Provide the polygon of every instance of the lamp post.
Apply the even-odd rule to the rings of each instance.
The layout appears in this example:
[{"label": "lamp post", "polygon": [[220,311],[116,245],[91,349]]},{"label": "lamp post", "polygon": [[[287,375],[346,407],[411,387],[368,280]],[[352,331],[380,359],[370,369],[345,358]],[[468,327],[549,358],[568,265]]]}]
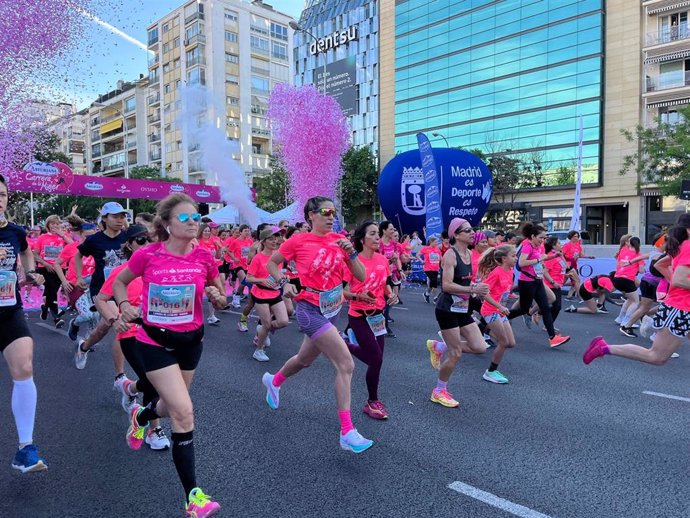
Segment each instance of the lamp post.
[{"label": "lamp post", "polygon": [[[114,106],[106,105],[100,102],[96,102],[91,105],[100,108],[111,108],[117,112],[123,119],[124,141],[124,171],[125,179],[129,179],[128,149],[128,130],[126,118],[124,113],[118,108]],[[129,210],[130,208],[130,199],[126,197],[126,209]]]},{"label": "lamp post", "polygon": [[[296,31],[305,33],[313,39],[318,43],[318,38],[305,28],[301,27],[298,23],[293,20],[289,22],[289,27]],[[326,64],[327,66],[326,58],[326,54],[322,52],[323,56],[323,95],[326,95]]]},{"label": "lamp post", "polygon": [[447,138],[442,134],[437,132],[435,132],[431,134],[434,137],[442,137],[445,142],[447,147],[450,148]]}]

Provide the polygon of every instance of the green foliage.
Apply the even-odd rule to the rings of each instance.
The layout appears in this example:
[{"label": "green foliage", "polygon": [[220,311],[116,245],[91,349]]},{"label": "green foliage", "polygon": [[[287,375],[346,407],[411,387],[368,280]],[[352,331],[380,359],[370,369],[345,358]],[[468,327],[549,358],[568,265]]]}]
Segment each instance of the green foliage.
[{"label": "green foliage", "polygon": [[575,184],[576,180],[576,167],[559,166],[556,171],[555,176],[556,183],[560,185],[564,185]]},{"label": "green foliage", "polygon": [[678,195],[680,191],[681,181],[690,178],[690,106],[679,108],[680,118],[679,122],[673,125],[659,122],[656,127],[646,128],[640,125],[633,130],[622,130],[621,132],[628,142],[637,142],[639,152],[624,157],[623,165],[619,173],[624,175],[632,171],[636,174],[638,188],[644,185],[657,185],[663,195]]},{"label": "green foliage", "polygon": [[341,182],[341,208],[345,221],[349,223],[357,223],[364,219],[372,217],[377,203],[378,173],[375,157],[368,146],[357,148],[351,147],[343,156],[342,162],[343,166],[343,176]]},{"label": "green foliage", "polygon": [[269,163],[270,173],[266,175],[255,178],[255,185],[257,193],[257,206],[269,212],[273,213],[286,207],[294,201],[289,196],[289,180],[283,164],[278,156],[271,155]]}]

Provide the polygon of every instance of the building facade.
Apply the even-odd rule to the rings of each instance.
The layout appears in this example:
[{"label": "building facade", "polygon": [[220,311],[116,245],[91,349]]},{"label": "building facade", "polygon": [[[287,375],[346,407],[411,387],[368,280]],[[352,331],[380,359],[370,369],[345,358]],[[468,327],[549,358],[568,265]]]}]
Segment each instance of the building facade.
[{"label": "building facade", "polygon": [[636,151],[620,134],[620,130],[635,128],[640,116],[640,35],[636,28],[640,27],[640,3],[621,0],[585,0],[548,0],[513,2],[474,0],[469,2],[404,0],[382,5],[380,36],[381,114],[381,151],[382,165],[396,153],[416,148],[415,133],[437,134],[435,144],[480,151],[488,158],[502,156],[517,160],[526,171],[512,207],[498,206],[498,210],[511,210],[547,223],[552,230],[567,228],[572,214],[576,165],[578,161],[579,117],[583,121],[582,169],[583,181],[581,219],[583,229],[589,230],[593,243],[613,243],[624,233],[640,234],[643,211],[633,172],[622,177],[619,173],[624,157]]},{"label": "building facade", "polygon": [[254,176],[266,174],[269,170],[269,156],[272,151],[272,138],[266,114],[271,89],[278,83],[291,83],[289,60],[292,48],[292,31],[288,26],[291,18],[259,0],[249,3],[235,0],[203,1],[194,0],[186,3],[148,28],[148,46],[150,51],[147,104],[148,108],[149,161],[165,173],[191,183],[207,183],[206,173],[203,169],[199,149],[184,133],[180,118],[182,111],[181,88],[186,85],[204,85],[216,100],[206,110],[206,119],[219,127],[224,127],[227,138],[240,144],[238,159],[246,175],[247,183],[252,186]]},{"label": "building facade", "polygon": [[132,167],[149,165],[147,134],[147,98],[148,80],[143,76],[138,80],[131,82],[118,81],[117,88],[98,97],[87,110],[87,136],[86,155],[87,173],[91,175],[126,177]]},{"label": "building facade", "polygon": [[379,126],[379,33],[379,2],[366,0],[341,1],[337,0],[308,0],[298,23],[303,30],[295,32],[295,44],[293,60],[295,85],[312,84],[336,99],[347,116],[352,136],[352,144],[357,147],[369,146],[374,154],[378,156]]},{"label": "building facade", "polygon": [[88,113],[88,108],[77,112],[73,108],[73,112],[68,115],[56,119],[47,125],[49,130],[58,136],[60,143],[60,151],[71,159],[71,167],[75,174],[87,174],[87,162],[85,158],[86,152]]}]

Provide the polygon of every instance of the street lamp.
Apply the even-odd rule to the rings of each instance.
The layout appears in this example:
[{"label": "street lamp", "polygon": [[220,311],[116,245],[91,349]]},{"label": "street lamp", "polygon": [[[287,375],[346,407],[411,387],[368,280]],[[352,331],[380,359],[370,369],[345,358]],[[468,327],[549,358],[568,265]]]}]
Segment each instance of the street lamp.
[{"label": "street lamp", "polygon": [[[111,108],[121,115],[123,119],[124,141],[124,171],[125,179],[129,179],[128,149],[128,131],[127,122],[126,118],[124,114],[120,109],[115,106],[110,105],[106,105],[100,102],[95,102],[91,106],[102,108]],[[126,209],[129,210],[130,208],[130,199],[126,197]]]},{"label": "street lamp", "polygon": [[[318,43],[318,39],[311,32],[306,29],[302,27],[296,22],[293,20],[289,22],[289,26],[295,31],[302,32],[306,34],[312,38]],[[326,54],[322,52],[323,56],[323,95],[326,95]]]},{"label": "street lamp", "polygon": [[450,148],[447,138],[442,134],[437,132],[432,133],[433,138],[434,137],[439,137],[443,138],[445,142],[447,147]]}]

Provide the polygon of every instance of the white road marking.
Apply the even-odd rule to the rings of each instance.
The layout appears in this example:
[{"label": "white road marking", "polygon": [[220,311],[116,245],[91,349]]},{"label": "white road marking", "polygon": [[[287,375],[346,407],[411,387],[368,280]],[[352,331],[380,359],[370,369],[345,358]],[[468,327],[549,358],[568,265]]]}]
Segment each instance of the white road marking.
[{"label": "white road marking", "polygon": [[664,398],[675,400],[687,402],[690,402],[690,398],[672,395],[661,393],[650,391],[643,391],[643,394],[659,397]]},{"label": "white road marking", "polygon": [[54,327],[54,325],[47,324],[42,322],[36,322],[35,325],[39,326],[48,330],[54,332],[63,336],[67,336],[67,332],[61,329],[58,329]]},{"label": "white road marking", "polygon": [[549,516],[512,502],[458,481],[448,484],[449,488],[457,492],[478,500],[522,518],[551,518]]},{"label": "white road marking", "polygon": [[391,306],[392,309],[405,310],[409,310],[409,308],[404,307],[400,307],[393,305],[395,306]]}]

